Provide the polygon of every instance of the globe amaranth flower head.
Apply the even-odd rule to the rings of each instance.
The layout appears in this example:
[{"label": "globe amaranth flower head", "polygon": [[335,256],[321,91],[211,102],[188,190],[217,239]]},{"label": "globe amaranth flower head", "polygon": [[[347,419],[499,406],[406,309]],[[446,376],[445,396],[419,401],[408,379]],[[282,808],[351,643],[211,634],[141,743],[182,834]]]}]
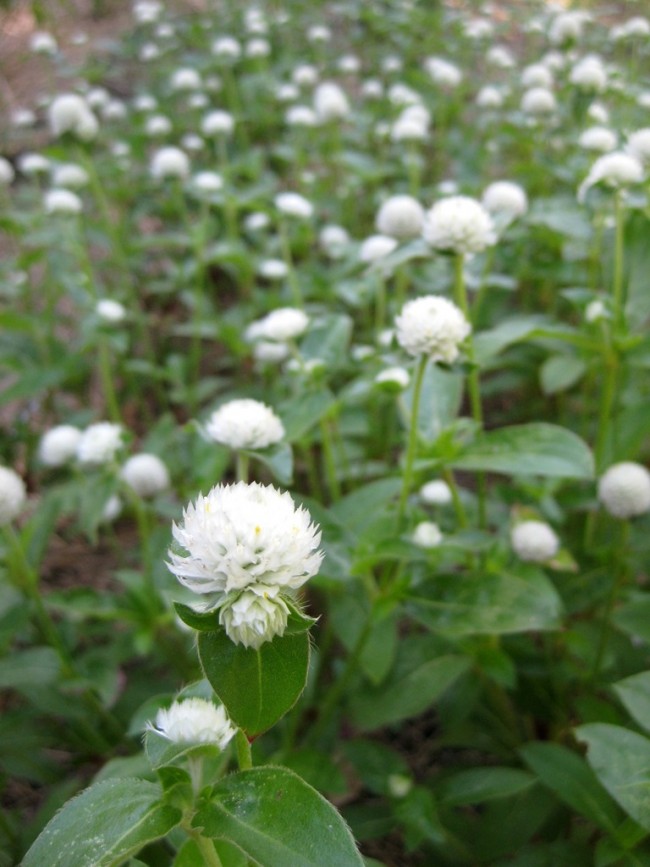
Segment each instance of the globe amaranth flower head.
[{"label": "globe amaranth flower head", "polygon": [[318,550],[321,537],[318,527],[313,524],[309,512],[302,507],[296,507],[290,495],[271,486],[240,482],[230,486],[217,486],[186,508],[182,524],[172,526],[175,545],[170,551],[168,566],[181,583],[197,594],[208,596],[206,609],[220,609],[220,620],[231,640],[247,647],[256,647],[285,632],[290,610],[285,600],[319,570],[324,554]]},{"label": "globe amaranth flower head", "polygon": [[436,249],[463,255],[477,253],[494,244],[497,240],[495,228],[489,213],[477,200],[466,196],[450,196],[437,202],[426,214],[422,233],[425,240]]},{"label": "globe amaranth flower head", "polygon": [[190,743],[215,744],[221,751],[225,748],[235,734],[235,730],[227,718],[223,705],[218,706],[207,700],[199,698],[186,698],[175,702],[168,708],[159,710],[153,723],[148,723],[147,729],[155,732],[174,743]]},{"label": "globe amaranth flower head", "polygon": [[589,189],[593,186],[601,182],[612,188],[619,189],[642,181],[644,176],[643,167],[640,161],[633,155],[620,151],[614,151],[598,158],[593,165],[578,191],[578,201],[583,202]]},{"label": "globe amaranth flower head", "polygon": [[627,142],[625,146],[625,151],[637,159],[643,164],[647,165],[650,164],[650,128],[643,128],[630,133],[627,138]]},{"label": "globe amaranth flower head", "polygon": [[290,192],[281,192],[276,195],[274,201],[275,206],[282,214],[301,219],[309,219],[313,214],[313,206],[310,201],[298,193]]},{"label": "globe amaranth flower head", "polygon": [[170,483],[169,472],[163,461],[156,455],[148,453],[140,453],[129,458],[122,467],[120,471],[120,477],[140,497],[152,497],[168,488]]},{"label": "globe amaranth flower head", "polygon": [[377,215],[376,222],[377,230],[384,235],[399,239],[406,239],[418,237],[422,231],[424,216],[424,210],[420,203],[413,197],[409,195],[397,195],[389,198],[382,204]]},{"label": "globe amaranth flower head", "polygon": [[122,425],[108,422],[100,422],[89,426],[82,434],[77,445],[77,458],[79,463],[88,465],[108,463],[113,459],[123,444],[122,440],[123,430]]},{"label": "globe amaranth flower head", "polygon": [[525,191],[519,184],[507,180],[502,181],[496,181],[488,185],[482,194],[482,204],[490,214],[500,214],[513,219],[524,215],[528,207],[528,201]]},{"label": "globe amaranth flower head", "polygon": [[410,355],[416,357],[422,355],[428,356],[434,361],[451,363],[459,356],[459,347],[471,332],[471,326],[460,309],[451,301],[440,296],[428,295],[407,302],[395,320],[398,344]]},{"label": "globe amaranth flower head", "polygon": [[150,170],[153,177],[160,180],[167,178],[175,178],[186,179],[190,174],[190,162],[185,152],[176,147],[170,146],[162,148],[155,153],[151,161]]},{"label": "globe amaranth flower head", "polygon": [[255,339],[263,339],[282,342],[296,339],[305,332],[309,324],[309,316],[298,308],[288,307],[282,307],[272,311],[260,320],[251,324],[249,336]]},{"label": "globe amaranth flower head", "polygon": [[279,442],[284,436],[285,432],[282,422],[270,407],[259,401],[251,399],[237,399],[225,403],[210,416],[205,426],[205,432],[210,439],[234,449],[262,449]]},{"label": "globe amaranth flower head", "polygon": [[51,467],[60,467],[72,460],[75,456],[82,433],[77,427],[70,425],[58,425],[46,432],[41,439],[39,446],[39,458],[42,464]]},{"label": "globe amaranth flower head", "polygon": [[96,118],[85,99],[80,94],[68,93],[55,97],[48,109],[48,120],[52,134],[58,137],[68,132],[85,141],[93,139],[97,134],[99,126]]},{"label": "globe amaranth flower head", "polygon": [[12,469],[0,466],[0,526],[8,524],[14,520],[19,515],[23,508],[26,500],[26,490],[25,485],[21,477]]},{"label": "globe amaranth flower head", "polygon": [[511,542],[513,550],[521,560],[529,562],[544,562],[553,558],[559,550],[559,540],[553,529],[547,523],[536,520],[528,520],[517,523],[511,532]]},{"label": "globe amaranth flower head", "polygon": [[612,516],[624,519],[634,517],[650,511],[650,474],[644,465],[633,462],[621,462],[610,467],[601,477],[598,484],[598,499]]}]

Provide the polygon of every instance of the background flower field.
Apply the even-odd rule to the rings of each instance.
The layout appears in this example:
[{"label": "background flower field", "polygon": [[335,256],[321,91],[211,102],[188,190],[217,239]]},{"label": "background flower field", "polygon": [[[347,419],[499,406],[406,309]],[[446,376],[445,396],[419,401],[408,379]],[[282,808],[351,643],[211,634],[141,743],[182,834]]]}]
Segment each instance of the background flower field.
[{"label": "background flower field", "polygon": [[373,2],[98,3],[80,15],[73,5],[5,3],[0,183],[0,866],[248,867],[490,865],[497,867],[650,865],[650,598],[648,594],[650,291],[650,22],[643,4]]}]

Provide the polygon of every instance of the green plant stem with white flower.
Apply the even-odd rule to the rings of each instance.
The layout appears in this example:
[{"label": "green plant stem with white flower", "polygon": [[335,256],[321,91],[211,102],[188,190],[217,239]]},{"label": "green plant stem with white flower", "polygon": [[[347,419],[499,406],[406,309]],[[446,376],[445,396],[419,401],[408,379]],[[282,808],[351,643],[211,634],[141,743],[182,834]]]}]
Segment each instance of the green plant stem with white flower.
[{"label": "green plant stem with white flower", "polygon": [[417,362],[413,390],[413,394],[406,455],[402,481],[402,485],[397,514],[397,523],[398,529],[402,525],[406,506],[412,482],[413,470],[417,447],[419,409],[424,376],[428,361],[427,355],[421,355]]},{"label": "green plant stem with white flower", "polygon": [[[475,361],[473,337],[473,333],[470,333],[466,342],[468,363],[470,367],[468,375],[468,387],[472,416],[480,433],[483,429],[483,415],[480,388],[479,370]],[[464,257],[461,253],[454,256],[454,293],[455,301],[464,314],[468,322],[473,325],[467,294],[464,270]],[[484,529],[487,523],[486,508],[487,489],[485,473],[477,473],[479,520],[480,527]]]},{"label": "green plant stem with white flower", "polygon": [[251,745],[245,733],[240,729],[238,729],[235,736],[235,745],[238,764],[241,771],[248,770],[253,767]]},{"label": "green plant stem with white flower", "polygon": [[236,477],[237,481],[248,482],[249,478],[249,455],[248,455],[241,451],[237,451],[236,456]]},{"label": "green plant stem with white flower", "polygon": [[320,419],[319,425],[321,437],[321,442],[325,473],[326,478],[331,500],[335,501],[341,498],[341,489],[337,472],[337,465],[335,457],[331,425],[331,421],[328,418],[324,417]]},{"label": "green plant stem with white flower", "polygon": [[597,648],[591,673],[591,680],[596,681],[600,674],[612,626],[612,615],[621,590],[625,583],[627,575],[627,555],[630,533],[630,520],[619,520],[617,545],[612,546],[610,567],[611,575],[610,589],[605,605]]},{"label": "green plant stem with white flower", "polygon": [[293,298],[294,305],[299,309],[303,309],[304,305],[299,279],[294,264],[292,252],[288,224],[281,216],[278,223],[279,236],[283,260],[287,268],[287,277],[289,285]]},{"label": "green plant stem with white flower", "polygon": [[99,372],[108,416],[112,422],[118,423],[122,423],[122,419],[114,383],[113,372],[109,344],[107,335],[100,333],[97,337],[98,341],[97,350]]}]

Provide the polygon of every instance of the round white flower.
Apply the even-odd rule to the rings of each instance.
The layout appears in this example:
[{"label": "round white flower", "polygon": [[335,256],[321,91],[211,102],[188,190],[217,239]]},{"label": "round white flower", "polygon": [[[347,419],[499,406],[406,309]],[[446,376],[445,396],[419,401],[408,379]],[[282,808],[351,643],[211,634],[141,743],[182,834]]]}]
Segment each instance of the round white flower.
[{"label": "round white flower", "polygon": [[451,196],[438,202],[426,213],[422,236],[433,248],[458,254],[478,253],[496,242],[496,235],[492,219],[484,207],[476,200],[466,196]]},{"label": "round white flower", "polygon": [[414,530],[411,539],[414,544],[420,547],[427,548],[432,548],[436,547],[441,543],[443,536],[437,524],[429,521],[425,521],[419,523]]},{"label": "round white flower", "polygon": [[170,88],[174,91],[186,91],[197,90],[201,88],[202,83],[200,74],[195,70],[191,68],[181,68],[174,71],[170,80]]},{"label": "round white flower", "polygon": [[164,9],[163,4],[160,0],[138,0],[133,5],[133,14],[136,21],[141,24],[152,23],[156,21],[161,15]]},{"label": "round white flower", "polygon": [[441,87],[452,89],[458,86],[462,80],[462,74],[459,68],[449,61],[436,57],[429,57],[424,62],[425,69],[434,82]]},{"label": "round white flower", "polygon": [[287,125],[295,127],[313,127],[319,125],[319,118],[315,110],[309,106],[301,105],[293,105],[286,111],[285,118]]},{"label": "round white flower", "polygon": [[419,93],[412,88],[402,82],[396,82],[389,87],[387,94],[390,103],[397,106],[421,105],[422,99]]},{"label": "round white flower", "polygon": [[300,87],[309,87],[315,85],[319,77],[318,69],[314,66],[309,64],[301,64],[294,69],[291,76],[293,83]]},{"label": "round white flower", "polygon": [[421,234],[424,220],[424,210],[420,203],[413,197],[409,195],[396,195],[386,200],[382,205],[377,215],[376,222],[376,227],[381,234],[400,239],[416,238]]},{"label": "round white flower", "polygon": [[422,141],[427,139],[429,135],[429,126],[421,120],[413,116],[409,116],[401,115],[393,124],[390,128],[390,136],[391,140],[396,142],[405,141]]},{"label": "round white flower", "polygon": [[116,324],[124,320],[127,312],[124,306],[120,303],[112,299],[102,299],[97,302],[95,310],[98,316],[103,320],[108,323]]},{"label": "round white flower", "polygon": [[153,177],[157,179],[174,178],[184,179],[188,177],[190,173],[190,161],[186,154],[178,148],[172,146],[162,148],[153,155],[150,170]]},{"label": "round white flower", "polygon": [[122,445],[123,427],[118,424],[107,422],[100,422],[89,426],[82,434],[77,445],[77,459],[82,464],[103,464],[112,460]]},{"label": "round white flower", "polygon": [[231,135],[234,129],[235,123],[233,115],[226,111],[220,110],[216,110],[207,114],[203,119],[201,123],[201,130],[204,136],[217,136],[222,135],[227,136]]},{"label": "round white flower", "polygon": [[215,193],[222,189],[223,185],[223,180],[221,176],[215,172],[209,171],[204,171],[196,173],[192,180],[193,186],[199,191],[203,193]]},{"label": "round white flower", "polygon": [[399,244],[395,238],[384,235],[372,235],[365,239],[362,243],[359,250],[359,258],[362,263],[372,263],[382,259],[394,251]]},{"label": "round white flower", "polygon": [[600,479],[598,485],[598,498],[610,514],[618,518],[630,518],[650,511],[650,474],[645,466],[632,462],[623,462],[611,466]]},{"label": "round white flower", "polygon": [[307,31],[307,39],[311,42],[328,42],[332,36],[330,28],[324,25],[317,24],[309,27]]},{"label": "round white flower", "polygon": [[267,340],[261,340],[256,342],[253,348],[253,356],[259,362],[264,364],[273,363],[278,363],[285,360],[288,356],[290,352],[289,347],[285,344]]},{"label": "round white flower", "polygon": [[616,133],[607,127],[599,126],[593,126],[583,131],[578,140],[579,145],[585,149],[605,153],[612,151],[617,147],[618,140]]},{"label": "round white flower", "polygon": [[217,39],[212,43],[211,50],[214,55],[223,59],[236,60],[241,56],[241,45],[235,38],[228,36],[224,36]]},{"label": "round white flower", "polygon": [[104,505],[101,518],[103,523],[112,523],[121,513],[123,509],[123,503],[121,499],[117,494],[112,494]]},{"label": "round white flower", "polygon": [[643,128],[629,134],[625,147],[625,151],[636,158],[640,162],[645,165],[650,164],[650,128]]},{"label": "round white flower", "polygon": [[81,166],[76,164],[63,164],[58,166],[54,167],[52,174],[52,182],[54,187],[65,188],[75,188],[82,187],[88,184],[89,179],[87,171]]},{"label": "round white flower", "polygon": [[225,594],[261,585],[296,590],[319,571],[323,555],[318,549],[321,536],[308,511],[301,507],[296,508],[291,496],[270,486],[240,482],[230,486],[217,486],[186,508],[182,525],[173,526],[173,535],[178,546],[186,551],[185,555],[170,550],[169,568],[186,587],[198,594]]},{"label": "round white flower", "polygon": [[506,181],[497,181],[490,184],[484,191],[482,197],[482,203],[488,212],[495,214],[501,214],[514,218],[522,216],[526,213],[528,206],[527,196],[523,188],[514,182]]},{"label": "round white flower", "polygon": [[593,186],[601,182],[608,186],[616,189],[642,182],[644,174],[642,165],[636,157],[621,151],[615,151],[599,157],[593,165],[578,191],[578,200],[583,201],[589,189]]},{"label": "round white flower", "polygon": [[588,117],[597,124],[603,125],[609,123],[610,115],[608,110],[602,103],[596,102],[592,102],[587,110]]},{"label": "round white flower", "polygon": [[210,416],[205,427],[206,434],[214,441],[234,449],[262,449],[278,442],[283,438],[285,432],[281,421],[271,408],[261,402],[251,399],[236,399],[224,404]]},{"label": "round white flower", "polygon": [[44,197],[44,206],[46,213],[51,214],[57,213],[66,214],[79,214],[82,210],[82,200],[74,193],[65,189],[54,189],[47,192]]},{"label": "round white flower", "polygon": [[31,109],[23,108],[17,108],[12,112],[11,119],[12,125],[17,128],[28,128],[34,126],[37,120],[36,115]]},{"label": "round white flower", "polygon": [[395,366],[386,368],[378,373],[375,377],[375,382],[379,385],[385,386],[398,391],[402,391],[407,388],[410,382],[410,375],[408,371],[402,367]]},{"label": "round white flower", "polygon": [[595,323],[607,317],[607,309],[602,299],[595,299],[588,304],[585,310],[585,320],[589,323]]},{"label": "round white flower", "polygon": [[253,212],[247,216],[244,222],[244,225],[247,230],[255,232],[263,229],[269,226],[270,222],[270,218],[266,213],[260,212]]},{"label": "round white flower", "polygon": [[0,156],[0,184],[8,185],[14,180],[15,172],[11,163],[5,158]]},{"label": "round white flower", "polygon": [[570,75],[570,82],[575,85],[584,90],[591,90],[599,92],[605,89],[607,82],[607,73],[602,60],[598,57],[593,55],[582,58],[572,69]]},{"label": "round white flower", "polygon": [[560,45],[570,41],[576,41],[580,39],[585,22],[589,20],[590,17],[588,13],[582,10],[574,10],[558,13],[553,20],[549,29],[549,38],[552,43]]},{"label": "round white flower", "polygon": [[535,520],[528,520],[517,524],[511,531],[511,542],[513,550],[521,560],[532,562],[544,562],[553,558],[559,550],[559,539],[551,527],[546,523]]},{"label": "round white flower", "polygon": [[298,193],[290,192],[283,192],[276,195],[274,199],[274,203],[276,207],[282,214],[301,219],[307,219],[311,217],[313,213],[313,205],[304,197]]},{"label": "round white flower", "polygon": [[481,88],[477,94],[475,101],[477,106],[483,108],[498,108],[502,106],[504,101],[503,92],[496,87],[488,85]]},{"label": "round white flower", "polygon": [[25,153],[18,159],[18,166],[21,172],[26,175],[33,175],[48,172],[51,164],[49,159],[41,154],[33,153]]},{"label": "round white flower", "polygon": [[283,307],[272,311],[257,323],[259,327],[259,337],[269,340],[278,341],[285,341],[294,340],[305,332],[309,324],[309,317],[301,309],[290,307]]},{"label": "round white flower", "polygon": [[324,251],[328,255],[334,258],[338,257],[350,242],[350,238],[346,229],[337,225],[326,225],[320,230],[318,238],[319,244]]},{"label": "round white flower", "polygon": [[25,485],[21,477],[14,471],[8,468],[0,466],[0,526],[8,524],[14,520],[19,515],[23,508],[26,500],[26,490]]},{"label": "round white flower", "polygon": [[45,31],[35,31],[30,38],[30,48],[34,53],[43,54],[55,54],[58,50],[58,45],[56,40],[53,35]]},{"label": "round white flower", "polygon": [[271,52],[271,46],[267,39],[257,38],[256,39],[252,39],[246,43],[245,52],[246,57],[253,58],[268,57]]},{"label": "round white flower", "polygon": [[350,113],[350,106],[347,97],[341,87],[333,82],[326,81],[319,84],[314,91],[314,109],[319,119],[325,122],[347,118]]},{"label": "round white flower", "polygon": [[82,433],[77,427],[70,425],[58,425],[46,432],[41,439],[39,446],[39,460],[45,465],[51,467],[58,467],[62,466],[74,458],[77,452],[78,446]]},{"label": "round white flower", "polygon": [[287,604],[280,594],[279,586],[254,585],[240,593],[233,593],[220,608],[219,621],[232,641],[245,647],[257,649],[264,643],[271,640],[277,635],[282,636],[286,629],[289,613]]},{"label": "round white flower", "polygon": [[[180,144],[185,151],[201,151],[205,146],[205,142],[202,137],[194,133],[187,133],[182,136]],[[207,172],[207,174],[216,174],[212,172]]]},{"label": "round white flower", "polygon": [[521,82],[524,89],[529,89],[535,87],[541,87],[547,89],[551,89],[554,82],[553,75],[548,66],[542,63],[536,63],[525,67],[522,73]]},{"label": "round white flower", "polygon": [[129,458],[121,468],[120,475],[123,481],[140,497],[152,497],[167,489],[170,483],[169,474],[166,466],[158,456],[148,453],[140,453]]},{"label": "round white flower", "polygon": [[275,97],[279,102],[286,103],[296,100],[300,94],[298,87],[292,83],[286,82],[278,85],[275,91]]},{"label": "round white flower", "polygon": [[135,97],[133,101],[133,106],[137,111],[146,112],[155,110],[158,106],[158,101],[152,94],[144,93]]},{"label": "round white flower", "polygon": [[429,505],[446,505],[452,502],[452,493],[448,484],[442,480],[433,480],[420,487],[419,495],[423,502]]},{"label": "round white flower", "polygon": [[434,361],[451,363],[458,357],[460,345],[471,332],[471,327],[461,310],[452,302],[440,296],[428,295],[407,302],[395,321],[398,344],[411,356],[427,355]]},{"label": "round white flower", "polygon": [[235,734],[235,730],[228,720],[223,705],[217,706],[210,701],[195,697],[176,701],[168,708],[159,710],[153,724],[149,724],[147,728],[158,733],[173,743],[191,743],[214,744],[223,751]]},{"label": "round white flower", "polygon": [[53,135],[58,136],[69,132],[84,140],[90,140],[95,136],[98,130],[98,123],[86,100],[81,95],[69,93],[57,96],[48,107],[48,120]]},{"label": "round white flower", "polygon": [[289,272],[288,266],[286,264],[283,260],[275,259],[267,259],[261,261],[258,267],[258,274],[265,279],[273,281],[283,280]]},{"label": "round white flower", "polygon": [[502,69],[512,69],[515,65],[515,61],[511,51],[505,45],[494,45],[487,51],[486,56],[487,62]]},{"label": "round white flower", "polygon": [[377,79],[367,79],[362,83],[361,94],[368,99],[378,99],[382,97],[384,93],[384,88],[382,82]]},{"label": "round white flower", "polygon": [[144,128],[146,135],[152,138],[166,136],[172,131],[173,125],[171,121],[166,115],[156,114],[148,117],[145,123]]},{"label": "round white flower", "polygon": [[540,115],[549,114],[555,111],[557,107],[556,99],[553,92],[546,88],[536,87],[528,90],[523,94],[521,102],[521,108],[524,113],[532,115]]}]

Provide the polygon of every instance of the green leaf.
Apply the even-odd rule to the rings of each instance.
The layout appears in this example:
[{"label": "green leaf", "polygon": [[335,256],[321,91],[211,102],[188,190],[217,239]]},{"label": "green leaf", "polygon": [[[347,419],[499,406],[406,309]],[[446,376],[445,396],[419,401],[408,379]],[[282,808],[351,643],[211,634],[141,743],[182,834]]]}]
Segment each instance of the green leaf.
[{"label": "green leaf", "polygon": [[490,800],[513,796],[527,789],[535,783],[535,778],[530,774],[520,769],[505,767],[490,767],[488,768],[477,768],[461,771],[444,781],[438,793],[440,800],[448,805],[454,806],[480,804]]},{"label": "green leaf", "polygon": [[619,726],[600,723],[593,723],[578,727],[575,731],[577,738],[588,745],[587,759],[600,781],[612,796],[632,818],[646,829],[650,831],[650,740],[643,736]]},{"label": "green leaf", "polygon": [[284,442],[263,450],[243,450],[243,453],[258,461],[268,468],[277,481],[284,485],[290,485],[293,479],[293,454],[291,446],[288,443]]},{"label": "green leaf", "polygon": [[563,478],[592,479],[594,474],[594,465],[591,451],[584,441],[567,429],[547,423],[531,423],[502,428],[482,434],[458,457],[452,461],[452,466],[457,469],[492,472],[513,475],[531,475]]},{"label": "green leaf", "polygon": [[559,744],[547,742],[532,742],[523,746],[519,751],[527,765],[535,772],[543,784],[554,792],[559,799],[581,815],[611,834],[615,832],[622,819],[619,809],[605,790],[592,770],[581,756]]},{"label": "green leaf", "polygon": [[10,656],[0,659],[0,689],[15,689],[19,691],[23,689],[37,687],[55,682],[59,676],[61,664],[57,654],[51,647],[36,647],[12,653]]},{"label": "green leaf", "polygon": [[321,359],[328,369],[341,366],[348,359],[348,349],[351,337],[353,324],[351,318],[345,314],[331,314],[318,319],[313,325],[302,342],[300,348],[301,354],[305,360]]},{"label": "green leaf", "polygon": [[271,727],[295,704],[305,686],[309,664],[310,646],[308,633],[288,634],[265,643],[257,650],[236,644],[230,640],[224,630],[199,633],[198,642],[199,656],[205,675],[225,707],[231,720],[250,736],[258,735]]},{"label": "green leaf", "polygon": [[567,390],[577,383],[582,377],[586,371],[586,364],[582,359],[565,354],[552,356],[546,359],[540,370],[540,381],[543,392],[548,395]]},{"label": "green leaf", "polygon": [[539,570],[533,567],[520,567],[520,574],[509,573],[466,576],[462,582],[446,582],[447,586],[441,590],[438,585],[422,588],[418,596],[411,597],[413,615],[434,632],[456,637],[477,634],[503,634],[542,630],[558,629],[562,608],[561,599],[549,579]]},{"label": "green leaf", "polygon": [[300,395],[289,402],[280,406],[278,410],[285,428],[287,442],[294,442],[300,439],[325,416],[335,403],[333,395],[328,391],[323,390]]},{"label": "green leaf", "polygon": [[216,756],[221,752],[216,745],[196,742],[171,742],[165,737],[154,731],[148,730],[145,735],[144,742],[145,751],[152,768],[156,770],[165,766],[177,764],[179,760],[189,755],[194,756]]},{"label": "green leaf", "polygon": [[174,608],[178,616],[183,623],[199,632],[212,632],[219,628],[218,616],[218,612],[214,610],[203,612],[197,611],[190,606],[180,603],[174,602]]},{"label": "green leaf", "polygon": [[474,339],[474,350],[475,360],[478,365],[482,366],[509,346],[524,339],[543,325],[549,321],[545,316],[521,316],[509,319],[502,322],[494,328],[486,331],[479,332]]},{"label": "green leaf", "polygon": [[413,659],[411,654],[412,644],[408,639],[401,643],[395,666],[388,679],[378,686],[359,688],[353,695],[351,701],[351,712],[356,725],[363,730],[372,730],[422,713],[462,674],[469,668],[470,659],[456,655],[446,655],[435,658]]},{"label": "green leaf", "polygon": [[635,721],[644,729],[650,732],[650,670],[626,678],[612,685],[612,687],[623,704]]},{"label": "green leaf", "polygon": [[202,829],[202,835],[213,838],[225,838],[235,844],[262,867],[358,867],[363,864],[349,829],[334,807],[310,786],[288,769],[266,766],[231,775],[216,784],[209,801],[200,806],[193,823],[194,827]]},{"label": "green leaf", "polygon": [[111,867],[120,863],[149,843],[169,833],[181,821],[181,811],[160,802],[161,790],[156,784],[136,779],[115,779],[95,784],[67,803],[46,827],[25,856],[22,867]]},{"label": "green leaf", "polygon": [[372,482],[359,488],[342,498],[330,508],[330,512],[349,532],[361,535],[367,527],[375,521],[379,510],[387,510],[390,505],[391,499],[397,495],[401,487],[401,478],[388,478]]}]

